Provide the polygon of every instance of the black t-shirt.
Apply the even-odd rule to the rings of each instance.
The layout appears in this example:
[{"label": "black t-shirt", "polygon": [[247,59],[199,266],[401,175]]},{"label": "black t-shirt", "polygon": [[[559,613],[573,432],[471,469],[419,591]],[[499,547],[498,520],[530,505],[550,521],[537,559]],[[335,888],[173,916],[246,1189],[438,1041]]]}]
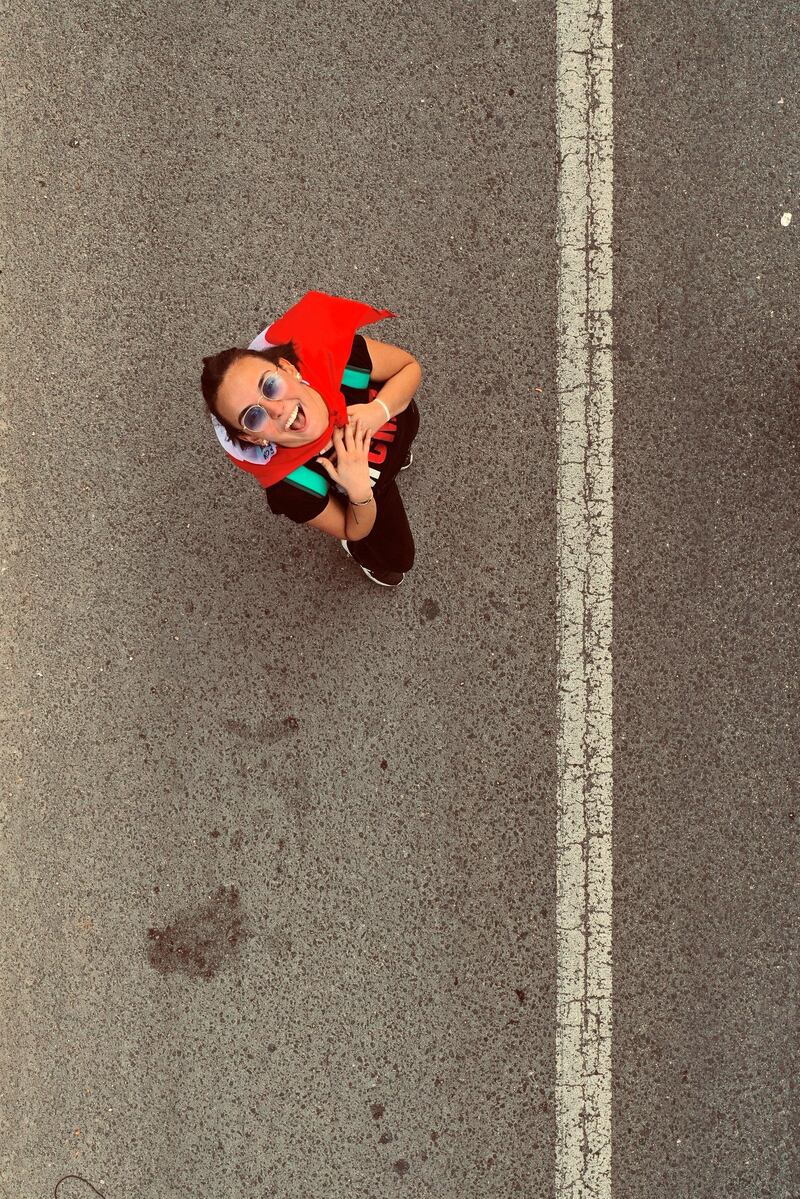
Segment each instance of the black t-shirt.
[{"label": "black t-shirt", "polygon": [[[346,492],[331,480],[326,471],[316,460],[317,456],[335,458],[335,451],[332,446],[324,455],[315,455],[297,472],[298,478],[294,479],[290,476],[266,488],[267,500],[273,512],[287,517],[297,523],[305,523],[317,516],[327,507],[331,494],[346,497]],[[372,436],[368,458],[371,485],[377,499],[395,477],[402,466],[416,430],[413,400],[407,409],[389,421]],[[356,333],[341,386],[347,406],[369,402],[368,393],[372,361],[363,336]],[[329,494],[320,494],[303,484],[302,473],[311,470],[329,485]]]}]

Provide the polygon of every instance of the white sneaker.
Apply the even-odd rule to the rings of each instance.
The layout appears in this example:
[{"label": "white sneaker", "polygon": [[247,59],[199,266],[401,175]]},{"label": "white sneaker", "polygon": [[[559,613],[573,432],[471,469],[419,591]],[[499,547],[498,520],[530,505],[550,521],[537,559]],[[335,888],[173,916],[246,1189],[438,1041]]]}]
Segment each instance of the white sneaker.
[{"label": "white sneaker", "polygon": [[[405,574],[401,572],[388,571],[379,575],[359,563],[357,563],[362,571],[370,580],[379,585],[387,587],[396,587],[404,580]],[[352,554],[349,550],[346,540],[341,540],[340,543],[347,554],[355,561]]]}]

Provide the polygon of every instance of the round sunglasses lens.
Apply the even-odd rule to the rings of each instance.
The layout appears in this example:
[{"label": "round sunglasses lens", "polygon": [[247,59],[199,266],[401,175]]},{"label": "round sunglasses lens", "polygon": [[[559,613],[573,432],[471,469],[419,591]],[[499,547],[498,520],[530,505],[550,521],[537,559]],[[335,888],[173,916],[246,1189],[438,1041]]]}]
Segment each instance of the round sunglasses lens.
[{"label": "round sunglasses lens", "polygon": [[283,382],[280,376],[276,373],[272,373],[265,376],[261,383],[261,391],[265,398],[270,399],[276,399],[283,390]]},{"label": "round sunglasses lens", "polygon": [[244,414],[242,418],[243,428],[250,432],[256,432],[262,427],[267,418],[267,414],[264,409],[257,405],[252,405]]}]

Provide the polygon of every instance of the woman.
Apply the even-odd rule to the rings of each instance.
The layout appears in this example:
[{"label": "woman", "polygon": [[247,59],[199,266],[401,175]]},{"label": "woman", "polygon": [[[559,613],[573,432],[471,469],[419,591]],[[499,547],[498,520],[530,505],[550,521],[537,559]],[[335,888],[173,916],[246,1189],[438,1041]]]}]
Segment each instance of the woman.
[{"label": "woman", "polygon": [[395,479],[412,462],[410,447],[419,427],[419,414],[413,398],[422,377],[418,362],[403,349],[356,333],[358,327],[394,314],[320,292],[310,292],[244,349],[234,348],[205,359],[201,384],[218,439],[231,459],[262,482],[272,511],[335,536],[371,581],[390,588],[399,585],[414,563],[414,543]]}]

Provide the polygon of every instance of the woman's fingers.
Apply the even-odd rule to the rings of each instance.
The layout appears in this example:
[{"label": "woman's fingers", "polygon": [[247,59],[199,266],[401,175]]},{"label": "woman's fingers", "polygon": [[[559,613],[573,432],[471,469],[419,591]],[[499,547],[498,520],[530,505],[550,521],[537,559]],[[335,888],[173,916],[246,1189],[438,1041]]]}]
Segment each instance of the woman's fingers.
[{"label": "woman's fingers", "polygon": [[346,455],[352,453],[361,454],[368,450],[372,435],[368,424],[360,418],[355,418],[343,427],[335,427],[333,431],[334,443],[337,452]]},{"label": "woman's fingers", "polygon": [[368,431],[360,418],[356,418],[352,427],[355,445],[361,450],[368,435]]},{"label": "woman's fingers", "polygon": [[317,461],[322,467],[326,474],[336,482],[339,482],[339,476],[333,464],[330,460],[323,457],[318,457]]}]

